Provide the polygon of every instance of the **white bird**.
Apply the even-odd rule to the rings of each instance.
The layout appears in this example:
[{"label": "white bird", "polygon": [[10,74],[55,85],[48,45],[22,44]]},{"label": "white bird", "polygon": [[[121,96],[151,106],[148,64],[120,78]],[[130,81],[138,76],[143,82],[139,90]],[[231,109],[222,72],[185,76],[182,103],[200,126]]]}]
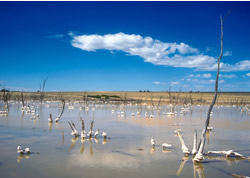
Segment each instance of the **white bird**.
[{"label": "white bird", "polygon": [[173,147],[172,146],[171,144],[170,144],[164,143],[162,144],[163,150]]},{"label": "white bird", "polygon": [[84,130],[85,131],[81,131],[81,138],[86,138],[86,131]]},{"label": "white bird", "polygon": [[29,148],[25,148],[25,149],[24,151],[20,145],[17,147],[17,153],[22,154],[30,154],[30,149]]},{"label": "white bird", "polygon": [[151,138],[151,144],[154,148],[156,143],[156,142],[154,138]]},{"label": "white bird", "polygon": [[17,153],[22,154],[24,153],[24,150],[21,149],[23,148],[19,145],[17,148]]},{"label": "white bird", "polygon": [[25,148],[25,152],[26,154],[30,154],[30,149],[29,148]]},{"label": "white bird", "polygon": [[48,120],[51,124],[53,122],[52,118],[52,114],[51,113],[48,119]]},{"label": "white bird", "polygon": [[103,132],[102,135],[104,138],[105,140],[107,137],[107,133],[105,132]]},{"label": "white bird", "polygon": [[90,130],[87,135],[88,137],[92,137],[94,133],[94,132]]},{"label": "white bird", "polygon": [[94,137],[97,137],[99,133],[99,127],[98,130],[94,133]]},{"label": "white bird", "polygon": [[213,127],[209,126],[207,128],[208,131],[212,131],[213,129]]}]

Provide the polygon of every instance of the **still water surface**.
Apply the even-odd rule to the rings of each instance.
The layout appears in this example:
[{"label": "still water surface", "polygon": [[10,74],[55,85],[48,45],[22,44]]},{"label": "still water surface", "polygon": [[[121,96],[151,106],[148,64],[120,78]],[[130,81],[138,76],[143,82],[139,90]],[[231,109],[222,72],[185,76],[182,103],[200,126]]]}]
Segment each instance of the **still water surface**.
[{"label": "still water surface", "polygon": [[[177,109],[178,113],[175,117],[168,117],[162,112],[169,112],[169,106],[163,106],[159,112],[155,111],[153,112],[145,106],[139,108],[141,112],[137,117],[138,106],[112,106],[107,104],[103,105],[95,105],[95,109],[93,112],[91,104],[88,111],[80,111],[78,103],[74,105],[74,109],[70,110],[66,104],[64,113],[59,123],[48,124],[48,117],[51,112],[54,119],[62,110],[58,107],[58,103],[49,103],[42,105],[37,103],[29,104],[35,106],[39,115],[39,119],[31,120],[31,114],[21,113],[21,105],[12,103],[8,116],[0,115],[0,178],[15,177],[37,178],[52,177],[150,177],[197,177],[201,176],[210,177],[231,177],[232,172],[243,175],[250,175],[250,161],[244,160],[227,158],[223,156],[211,157],[207,156],[203,163],[194,165],[191,156],[187,157],[183,157],[180,143],[174,132],[178,128],[182,129],[185,142],[190,151],[192,150],[194,129],[198,130],[198,139],[204,126],[208,106],[193,106],[192,111],[181,115],[179,106]],[[227,150],[232,149],[242,154],[247,157],[250,156],[250,118],[248,112],[241,112],[239,108],[235,107],[214,107],[210,125],[214,128],[207,137],[205,151],[212,150]],[[104,140],[100,133],[96,139],[82,141],[81,138],[72,139],[71,132],[68,121],[72,120],[76,125],[79,132],[81,128],[80,116],[84,119],[87,132],[89,131],[91,120],[94,120],[94,132],[98,127],[101,133],[103,131],[107,132],[110,139]],[[32,154],[21,156],[17,154],[16,149],[18,145],[31,148]],[[173,145],[172,148],[164,152],[161,146],[162,143],[168,143]],[[150,137],[154,137],[156,141],[156,146],[153,150],[150,141]],[[155,118],[145,118],[145,112],[150,112]],[[125,112],[123,117],[117,114],[120,110]],[[114,114],[110,111],[114,109]]]}]

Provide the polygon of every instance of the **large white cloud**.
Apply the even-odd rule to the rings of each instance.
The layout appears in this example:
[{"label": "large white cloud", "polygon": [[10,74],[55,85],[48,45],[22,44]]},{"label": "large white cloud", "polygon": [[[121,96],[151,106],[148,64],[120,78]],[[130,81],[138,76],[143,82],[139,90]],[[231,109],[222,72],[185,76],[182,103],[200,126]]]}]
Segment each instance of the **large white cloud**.
[{"label": "large white cloud", "polygon": [[[131,34],[117,33],[118,34],[94,35],[72,35],[72,46],[88,51],[95,51],[101,49],[113,51],[114,50],[124,51],[126,53],[130,55],[134,55],[139,56],[143,58],[145,62],[149,62],[158,65],[164,65],[168,66],[177,67],[194,68],[198,70],[209,71],[213,71],[217,69],[217,59],[211,56],[205,55],[200,53],[198,49],[192,47],[184,43],[176,44],[178,43],[168,43],[155,40],[150,37],[143,37],[140,35]],[[221,63],[221,71],[245,71],[250,70],[250,63],[249,59],[244,61],[241,61],[233,65],[229,64]]]}]

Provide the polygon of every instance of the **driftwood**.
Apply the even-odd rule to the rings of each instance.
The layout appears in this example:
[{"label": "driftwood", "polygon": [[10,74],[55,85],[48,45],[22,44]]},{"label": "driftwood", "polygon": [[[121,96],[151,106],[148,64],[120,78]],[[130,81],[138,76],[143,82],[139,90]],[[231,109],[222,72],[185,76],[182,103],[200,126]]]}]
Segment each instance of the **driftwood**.
[{"label": "driftwood", "polygon": [[250,160],[250,158],[247,158],[245,157],[241,154],[237,152],[234,152],[233,150],[230,150],[226,151],[209,151],[205,154],[221,154],[226,156],[227,157],[238,157],[243,159]]},{"label": "driftwood", "polygon": [[236,174],[232,174],[233,177],[240,178],[250,178],[250,177],[246,176],[244,176]]}]

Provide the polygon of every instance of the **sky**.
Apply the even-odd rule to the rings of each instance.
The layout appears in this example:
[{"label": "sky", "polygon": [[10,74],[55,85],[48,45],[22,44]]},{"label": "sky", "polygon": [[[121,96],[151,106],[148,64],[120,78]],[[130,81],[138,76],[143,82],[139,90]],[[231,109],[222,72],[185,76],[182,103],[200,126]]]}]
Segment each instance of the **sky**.
[{"label": "sky", "polygon": [[48,78],[44,91],[137,91],[141,90],[160,91],[174,90],[191,91],[213,91],[216,74],[216,66],[220,51],[220,37],[221,33],[220,15],[226,17],[223,24],[224,39],[223,56],[221,60],[221,69],[219,81],[219,91],[250,91],[250,32],[250,2],[0,2],[0,84],[11,90],[20,91],[38,91],[44,78]]}]

